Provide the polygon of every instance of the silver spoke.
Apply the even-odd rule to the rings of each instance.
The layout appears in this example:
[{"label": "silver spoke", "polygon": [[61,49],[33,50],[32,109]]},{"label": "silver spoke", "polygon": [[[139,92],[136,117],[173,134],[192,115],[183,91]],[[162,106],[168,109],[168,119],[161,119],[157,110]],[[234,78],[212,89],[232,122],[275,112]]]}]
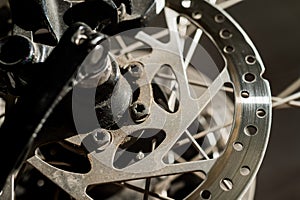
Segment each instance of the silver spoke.
[{"label": "silver spoke", "polygon": [[[194,139],[198,139],[203,137],[212,132],[214,132],[224,128],[228,127],[232,125],[232,122],[228,122],[230,123],[227,123],[223,125],[214,127],[210,129],[206,130],[203,131],[194,135],[193,136]],[[181,140],[177,142],[175,147],[178,147],[189,143],[189,139],[184,139],[182,140]]]},{"label": "silver spoke", "polygon": [[191,45],[188,52],[184,62],[184,69],[186,70],[191,61],[192,58],[194,54],[196,49],[199,44],[200,39],[203,33],[204,32],[200,29],[197,29],[196,33],[194,37]]},{"label": "silver spoke", "polygon": [[[151,178],[147,178],[145,182],[145,190],[143,200],[148,200],[148,198],[150,191]],[[155,148],[156,144],[156,140],[154,140],[156,139],[152,140],[152,147],[151,151],[153,152]]]},{"label": "silver spoke", "polygon": [[296,93],[285,98],[281,99],[281,100],[274,103],[273,103],[272,107],[273,105],[273,108],[275,108],[281,105],[285,104],[289,102],[297,99],[300,98],[300,92],[299,92],[297,93]]},{"label": "silver spoke", "polygon": [[[207,83],[196,80],[190,80],[187,82],[191,85],[207,88],[211,85],[209,85]],[[169,75],[165,74],[158,73],[157,76],[158,77],[170,80],[177,80],[174,77]],[[223,91],[232,93],[234,92],[233,88],[228,87],[224,87],[220,89],[223,90]]]},{"label": "silver spoke", "polygon": [[[120,185],[129,189],[133,190],[142,194],[144,194],[145,190],[143,189],[128,183],[124,182],[125,183],[117,183],[115,184]],[[160,194],[152,192],[149,192],[149,196],[151,196],[158,199],[163,200],[174,200],[174,199],[160,195]]]},{"label": "silver spoke", "polygon": [[183,131],[189,127],[190,123],[190,122],[194,121],[208,104],[212,99],[220,90],[223,87],[224,83],[230,81],[230,79],[228,73],[227,68],[224,68],[222,72],[219,75],[208,88],[198,99],[193,101],[196,104],[192,105],[191,106],[189,101],[187,105],[185,105],[190,107],[186,111],[186,116],[189,116],[182,120],[182,123]]},{"label": "silver spoke", "polygon": [[196,147],[199,152],[200,150],[200,152],[205,158],[205,159],[209,160],[210,159],[206,153],[198,143],[188,130],[185,131],[185,132],[188,137],[192,142],[195,147]]}]

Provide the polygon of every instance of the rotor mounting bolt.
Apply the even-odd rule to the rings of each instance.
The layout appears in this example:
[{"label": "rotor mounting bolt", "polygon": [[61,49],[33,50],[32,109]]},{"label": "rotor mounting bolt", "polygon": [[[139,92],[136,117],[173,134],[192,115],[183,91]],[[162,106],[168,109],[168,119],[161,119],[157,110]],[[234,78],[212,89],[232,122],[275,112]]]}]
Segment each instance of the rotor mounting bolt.
[{"label": "rotor mounting bolt", "polygon": [[97,145],[97,150],[103,151],[104,150],[110,145],[111,141],[111,135],[107,130],[103,129],[99,129],[95,130],[92,134],[93,142],[94,140],[96,147]]},{"label": "rotor mounting bolt", "polygon": [[136,122],[141,122],[145,121],[148,116],[149,116],[150,112],[149,108],[144,104],[141,102],[134,102],[131,106],[131,113],[132,119]]},{"label": "rotor mounting bolt", "polygon": [[142,76],[144,68],[143,70],[143,66],[144,67],[142,63],[138,62],[130,62],[132,63],[128,64],[127,69],[128,67],[128,71],[131,75],[132,76],[136,78],[138,78]]},{"label": "rotor mounting bolt", "polygon": [[136,156],[137,161],[138,160],[142,160],[145,156],[145,155],[141,150]]}]

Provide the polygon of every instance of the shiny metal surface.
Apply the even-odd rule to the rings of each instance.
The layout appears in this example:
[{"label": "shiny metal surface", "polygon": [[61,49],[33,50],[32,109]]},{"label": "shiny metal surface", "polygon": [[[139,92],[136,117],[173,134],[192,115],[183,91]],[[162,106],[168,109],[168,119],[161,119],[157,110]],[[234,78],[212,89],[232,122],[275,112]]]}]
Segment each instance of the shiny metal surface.
[{"label": "shiny metal surface", "polygon": [[[186,8],[182,7],[181,1],[172,1],[167,4],[171,9],[165,7],[165,12],[169,13],[167,21],[170,31],[170,42],[164,44],[142,32],[137,33],[136,38],[150,45],[153,50],[149,56],[138,61],[145,64],[145,72],[150,82],[162,65],[151,65],[155,60],[172,67],[177,79],[181,93],[180,98],[181,105],[178,111],[172,115],[164,111],[153,102],[150,106],[150,115],[143,123],[133,126],[122,127],[120,130],[112,131],[113,141],[103,152],[90,154],[89,158],[92,165],[91,171],[86,174],[73,173],[58,169],[46,163],[36,156],[32,157],[28,161],[50,179],[76,199],[91,199],[85,192],[87,185],[122,181],[168,175],[186,172],[200,171],[206,174],[207,178],[187,199],[236,199],[242,195],[253,180],[262,161],[266,148],[269,136],[271,117],[271,96],[268,82],[262,78],[264,66],[255,48],[249,38],[231,17],[223,11],[217,9],[208,3],[203,1],[193,2],[193,6]],[[170,165],[166,165],[162,161],[164,155],[177,141],[190,124],[200,113],[223,86],[225,82],[230,82],[234,85],[235,108],[234,119],[227,147],[219,158]],[[202,29],[213,41],[223,56],[226,66],[199,99],[190,99],[188,84],[183,57],[174,55],[181,55],[180,47],[174,25],[177,14],[172,9],[181,13]],[[166,131],[166,140],[151,154],[123,170],[116,170],[112,164],[113,155],[119,145],[128,134],[147,128],[158,129]],[[249,80],[244,76],[250,72],[254,79]],[[258,110],[263,110],[265,115],[261,116],[257,115]],[[202,17],[195,17],[195,12],[200,13]]]},{"label": "shiny metal surface", "polygon": [[[121,47],[122,56],[115,55],[121,69],[129,72],[124,74],[125,79],[130,83],[133,90],[139,89],[138,96],[134,98],[130,110],[133,121],[118,124],[119,128],[105,131],[106,137],[101,138],[93,137],[99,144],[98,150],[88,150],[87,157],[90,164],[90,170],[86,172],[77,172],[61,168],[49,163],[44,159],[39,147],[27,162],[72,197],[76,199],[93,199],[87,191],[90,186],[112,183],[142,194],[144,199],[174,199],[168,196],[168,191],[175,187],[174,180],[178,179],[183,174],[191,173],[201,180],[198,185],[185,199],[253,199],[255,184],[252,184],[263,159],[268,142],[271,122],[271,101],[275,102],[272,106],[279,107],[283,105],[297,106],[298,93],[289,96],[291,88],[280,97],[272,99],[269,84],[262,76],[264,72],[263,62],[250,39],[243,30],[223,9],[240,2],[232,0],[208,1],[171,0],[165,2],[155,1],[157,14],[165,4],[164,12],[168,29],[152,35],[148,33],[146,29],[140,29],[134,37],[137,42],[131,47],[126,45],[122,38],[115,37]],[[216,47],[223,60],[224,64],[215,78],[210,79],[190,69],[190,65],[197,65],[201,69],[200,63],[193,63],[192,59],[202,36],[207,36]],[[137,152],[135,160],[124,167],[118,167],[115,163],[115,157],[121,156],[115,153],[137,133],[141,133],[139,137],[143,138],[147,130],[156,130],[158,135],[162,132],[163,137],[162,141],[152,140],[151,152]],[[220,111],[228,109],[233,116],[230,120],[218,113],[210,112],[210,104],[216,99],[220,98],[220,92],[229,92],[233,94],[234,108],[230,102],[221,106]],[[191,143],[199,154],[191,159],[187,159],[173,151],[174,147]],[[75,149],[85,145],[83,140],[96,132],[90,132],[64,139]],[[166,108],[157,102],[154,90],[155,84],[167,86],[165,90],[160,87],[168,99]],[[185,39],[187,33],[186,24],[191,24],[196,27],[193,38],[186,55],[184,55]],[[13,199],[14,178],[10,177],[0,197]],[[93,59],[84,61],[82,65],[98,64],[97,58],[101,57],[102,50],[97,48],[89,54]],[[144,48],[146,46],[152,50],[147,55],[133,58],[128,52],[135,50],[139,47]],[[190,127],[194,121],[199,121],[205,130],[191,134]],[[196,85],[203,88],[196,98],[190,85]],[[217,121],[215,128],[204,124],[209,122],[205,115]],[[61,9],[66,10],[65,4],[79,3],[76,1],[66,1]],[[55,34],[60,37],[61,29],[53,27]],[[38,60],[42,61],[46,58],[48,53],[42,53]],[[42,51],[46,50],[50,52],[51,48],[40,46],[36,46]],[[169,42],[161,42],[162,37],[169,35]],[[145,180],[145,189],[136,182]],[[139,66],[138,72],[133,69],[132,62]],[[162,66],[168,66],[169,70],[162,70]],[[109,70],[105,69],[103,73],[107,75]],[[230,84],[234,88],[229,88],[226,84]],[[168,162],[164,161],[167,154]],[[163,78],[163,83],[157,78]],[[167,88],[172,88],[170,94]],[[19,32],[17,27],[14,32]],[[181,18],[182,23],[177,21]],[[123,4],[123,13],[125,8]],[[218,119],[223,117],[227,119]]]},{"label": "shiny metal surface", "polygon": [[[235,113],[235,120],[231,135],[228,146],[222,157],[218,159],[208,175],[212,179],[209,179],[201,186],[197,192],[190,196],[193,199],[198,198],[205,191],[209,191],[213,199],[235,199],[239,197],[243,186],[246,182],[250,183],[256,173],[261,163],[266,147],[269,136],[271,119],[271,109],[270,90],[267,82],[260,75],[265,71],[262,62],[258,54],[250,40],[236,23],[226,13],[211,10],[208,4],[199,2],[198,9],[196,5],[188,12],[190,15],[194,12],[208,12],[201,19],[195,22],[202,26],[211,36],[219,47],[221,51],[227,46],[231,45],[236,50],[232,53],[224,53],[227,61],[229,73],[234,86],[236,102]],[[233,187],[228,191],[220,190],[220,182],[225,179],[229,179],[233,183]],[[249,124],[255,125],[259,131],[253,136],[248,136],[244,131]],[[249,72],[253,73],[257,79],[253,82],[248,84],[242,77]],[[247,176],[242,176],[239,171],[242,166],[249,166],[251,173]],[[256,112],[260,108],[264,109],[267,114],[262,118],[257,117]],[[220,36],[221,31],[225,29],[231,31],[230,38]],[[238,152],[233,148],[236,141],[243,145],[243,150]],[[220,23],[215,21],[216,17],[220,14],[228,18]],[[246,57],[250,55],[257,59],[254,63],[247,63]],[[176,8],[183,11],[178,2]],[[232,159],[231,164],[226,164]],[[254,90],[259,87],[261,90]],[[250,94],[243,96],[241,94]]]}]

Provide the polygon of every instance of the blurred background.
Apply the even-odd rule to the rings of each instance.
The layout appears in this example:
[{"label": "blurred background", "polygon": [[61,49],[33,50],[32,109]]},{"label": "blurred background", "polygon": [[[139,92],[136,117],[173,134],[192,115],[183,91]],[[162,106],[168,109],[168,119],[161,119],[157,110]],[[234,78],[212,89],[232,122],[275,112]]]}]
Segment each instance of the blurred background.
[{"label": "blurred background", "polygon": [[[227,10],[239,23],[248,34],[256,46],[265,64],[266,70],[265,76],[270,82],[273,96],[277,95],[295,80],[300,78],[300,2],[296,0],[243,0],[245,1]],[[284,109],[274,110],[270,141],[264,161],[257,178],[257,188],[255,200],[272,199],[272,200],[293,199],[300,199],[300,133],[299,129],[300,115],[300,109]]]}]

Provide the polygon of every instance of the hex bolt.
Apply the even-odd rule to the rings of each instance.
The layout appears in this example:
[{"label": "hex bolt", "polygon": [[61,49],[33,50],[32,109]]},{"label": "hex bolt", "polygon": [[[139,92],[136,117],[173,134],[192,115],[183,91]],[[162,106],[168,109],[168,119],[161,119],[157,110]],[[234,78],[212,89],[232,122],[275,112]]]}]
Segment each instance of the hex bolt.
[{"label": "hex bolt", "polygon": [[110,145],[111,141],[111,136],[110,132],[106,131],[108,130],[102,129],[96,129],[98,130],[94,130],[92,133],[93,142],[94,142],[97,148],[97,150],[103,151],[104,150]]},{"label": "hex bolt", "polygon": [[127,65],[128,72],[132,75],[130,76],[132,76],[136,78],[138,78],[142,76],[144,70],[143,67],[144,67],[142,63],[138,62],[134,61],[136,62],[132,62]]},{"label": "hex bolt", "polygon": [[149,108],[144,104],[141,102],[134,102],[131,106],[131,116],[134,121],[139,123],[145,121],[148,116],[149,116],[150,112]]}]

